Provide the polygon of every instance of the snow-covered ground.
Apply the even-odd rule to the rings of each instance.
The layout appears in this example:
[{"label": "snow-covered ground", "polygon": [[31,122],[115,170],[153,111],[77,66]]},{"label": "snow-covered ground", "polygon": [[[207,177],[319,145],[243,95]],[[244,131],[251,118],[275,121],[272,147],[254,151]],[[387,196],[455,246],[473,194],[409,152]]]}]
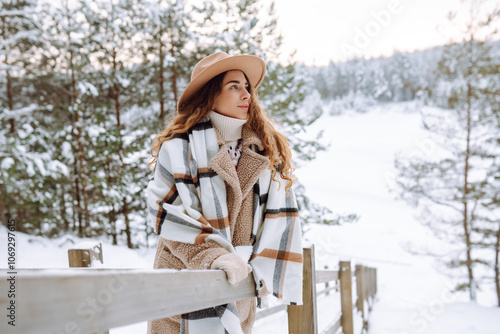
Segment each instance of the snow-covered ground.
[{"label": "snow-covered ground", "polygon": [[[500,308],[492,307],[495,302],[493,291],[483,291],[479,296],[479,304],[467,302],[467,298],[462,294],[450,294],[454,281],[442,273],[434,258],[415,255],[408,252],[407,248],[441,250],[445,246],[415,219],[415,209],[398,200],[389,191],[394,174],[393,165],[394,154],[398,151],[405,155],[420,154],[428,155],[436,153],[426,135],[420,128],[420,116],[414,103],[377,105],[364,114],[354,113],[332,117],[325,114],[315,129],[325,129],[325,141],[331,143],[330,151],[320,153],[317,159],[297,169],[296,174],[307,188],[308,194],[312,199],[338,213],[356,213],[361,217],[356,223],[340,226],[311,226],[304,236],[306,243],[315,243],[317,268],[322,269],[326,265],[333,269],[340,259],[349,259],[355,264],[362,264],[378,268],[378,294],[372,311],[369,317],[369,334],[379,334],[449,333],[456,334],[497,334],[500,330]],[[64,268],[68,266],[67,249],[81,240],[68,236],[52,240],[17,233],[18,268]],[[104,268],[151,268],[155,249],[130,250],[103,242]],[[338,308],[338,295],[333,294],[318,299],[319,331],[327,326]],[[254,334],[274,333],[287,333],[286,315],[282,313],[256,322]],[[145,333],[146,323],[140,323],[109,330],[113,334]],[[4,268],[7,261],[5,252],[0,252],[0,266]],[[5,240],[6,229],[0,228],[0,240]]]}]

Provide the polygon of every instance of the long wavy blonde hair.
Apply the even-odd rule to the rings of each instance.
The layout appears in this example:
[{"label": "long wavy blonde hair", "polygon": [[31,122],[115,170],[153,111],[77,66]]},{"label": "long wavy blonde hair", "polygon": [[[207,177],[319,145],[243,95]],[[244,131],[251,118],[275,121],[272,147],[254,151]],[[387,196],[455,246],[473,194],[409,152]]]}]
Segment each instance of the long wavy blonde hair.
[{"label": "long wavy blonde hair", "polygon": [[[248,111],[248,118],[244,126],[255,133],[261,141],[264,148],[264,155],[270,159],[270,167],[272,174],[273,180],[276,180],[276,174],[279,173],[282,179],[288,181],[286,188],[288,190],[292,186],[293,180],[292,174],[294,170],[291,165],[292,155],[287,138],[275,128],[272,121],[264,112],[260,106],[256,93],[250,85],[249,92],[251,96]],[[188,100],[183,105],[179,106],[176,114],[163,131],[154,139],[151,154],[152,158],[148,165],[153,171],[153,165],[155,165],[162,143],[171,139],[174,135],[188,132],[188,130],[205,118],[212,111],[215,100],[222,88],[223,79],[227,71],[213,78]]]}]

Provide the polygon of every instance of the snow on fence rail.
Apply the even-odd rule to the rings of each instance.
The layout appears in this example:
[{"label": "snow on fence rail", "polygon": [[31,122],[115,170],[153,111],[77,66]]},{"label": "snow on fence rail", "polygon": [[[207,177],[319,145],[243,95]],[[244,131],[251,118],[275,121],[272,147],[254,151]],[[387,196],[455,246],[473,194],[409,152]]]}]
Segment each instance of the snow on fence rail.
[{"label": "snow on fence rail", "polygon": [[[228,284],[224,272],[220,270],[178,270],[162,269],[140,270],[92,269],[72,268],[70,269],[17,269],[15,282],[18,295],[16,302],[17,311],[16,326],[11,328],[4,319],[0,325],[1,333],[22,333],[81,334],[97,332],[142,321],[151,320],[195,311],[255,296],[255,283],[251,275],[239,283],[237,287]],[[323,290],[320,294],[340,287],[342,315],[331,324],[322,334],[335,333],[342,327],[342,333],[353,334],[351,263],[344,261],[340,262],[339,270],[314,270],[314,247],[304,249],[304,270],[303,293],[304,305],[279,306],[257,312],[257,317],[261,318],[287,308],[289,333],[300,334],[318,334],[316,300],[316,284],[334,281],[341,283]],[[361,314],[365,329],[366,323],[366,305],[370,310],[376,291],[376,269],[356,266],[356,281],[357,301],[353,304]],[[8,270],[2,268],[0,284],[0,306],[5,311],[11,303],[6,294],[9,288]]]}]

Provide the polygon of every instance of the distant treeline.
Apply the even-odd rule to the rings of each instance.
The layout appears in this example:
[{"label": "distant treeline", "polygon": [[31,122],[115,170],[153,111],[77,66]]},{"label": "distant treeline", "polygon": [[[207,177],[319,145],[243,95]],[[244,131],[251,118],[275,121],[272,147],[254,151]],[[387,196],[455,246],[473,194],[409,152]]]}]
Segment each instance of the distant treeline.
[{"label": "distant treeline", "polygon": [[[393,102],[408,101],[418,98],[426,100],[432,99],[433,91],[436,87],[438,80],[438,66],[443,56],[444,46],[439,46],[423,50],[408,52],[395,52],[393,56],[386,57],[363,59],[355,59],[339,63],[331,63],[327,66],[319,67],[309,67],[304,70],[311,74],[309,84],[315,87],[323,99],[340,99],[355,95],[381,102]],[[500,41],[490,41],[485,44],[492,48],[491,54],[500,57]]]}]

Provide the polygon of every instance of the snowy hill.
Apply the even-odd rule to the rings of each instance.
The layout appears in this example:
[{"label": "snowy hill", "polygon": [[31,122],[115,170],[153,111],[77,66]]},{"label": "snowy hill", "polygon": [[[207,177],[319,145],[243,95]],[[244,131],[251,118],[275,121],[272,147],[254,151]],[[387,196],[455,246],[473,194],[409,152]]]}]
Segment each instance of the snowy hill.
[{"label": "snowy hill", "polygon": [[[495,302],[493,291],[484,291],[479,296],[479,304],[469,303],[463,295],[449,293],[454,284],[453,280],[442,273],[434,258],[411,254],[406,249],[445,249],[446,247],[415,219],[416,210],[404,203],[396,200],[389,190],[393,173],[393,159],[396,152],[409,155],[422,149],[427,136],[420,128],[420,116],[414,103],[399,103],[373,106],[366,114],[352,113],[334,117],[326,115],[316,125],[317,129],[325,129],[325,141],[331,143],[330,151],[320,153],[316,160],[297,169],[296,175],[306,187],[311,199],[339,213],[356,213],[361,217],[357,223],[341,226],[310,226],[304,236],[306,243],[315,243],[317,268],[322,269],[327,264],[332,270],[340,259],[349,259],[354,262],[378,268],[378,296],[369,320],[369,334],[453,333],[496,334],[500,327],[500,308],[491,307]],[[17,233],[18,268],[68,268],[67,249],[82,240],[71,236],[50,240],[44,238]],[[103,241],[104,268],[152,268],[155,249],[132,250]],[[275,333],[287,333],[286,317],[283,313],[258,321],[254,329],[254,334]],[[319,320],[320,330],[328,325],[332,312],[326,299],[330,296],[319,300]],[[145,322],[110,330],[111,334],[146,333]],[[3,268],[7,262],[6,253],[0,251],[0,262]],[[6,240],[6,229],[2,227],[0,231],[0,240]]]}]

